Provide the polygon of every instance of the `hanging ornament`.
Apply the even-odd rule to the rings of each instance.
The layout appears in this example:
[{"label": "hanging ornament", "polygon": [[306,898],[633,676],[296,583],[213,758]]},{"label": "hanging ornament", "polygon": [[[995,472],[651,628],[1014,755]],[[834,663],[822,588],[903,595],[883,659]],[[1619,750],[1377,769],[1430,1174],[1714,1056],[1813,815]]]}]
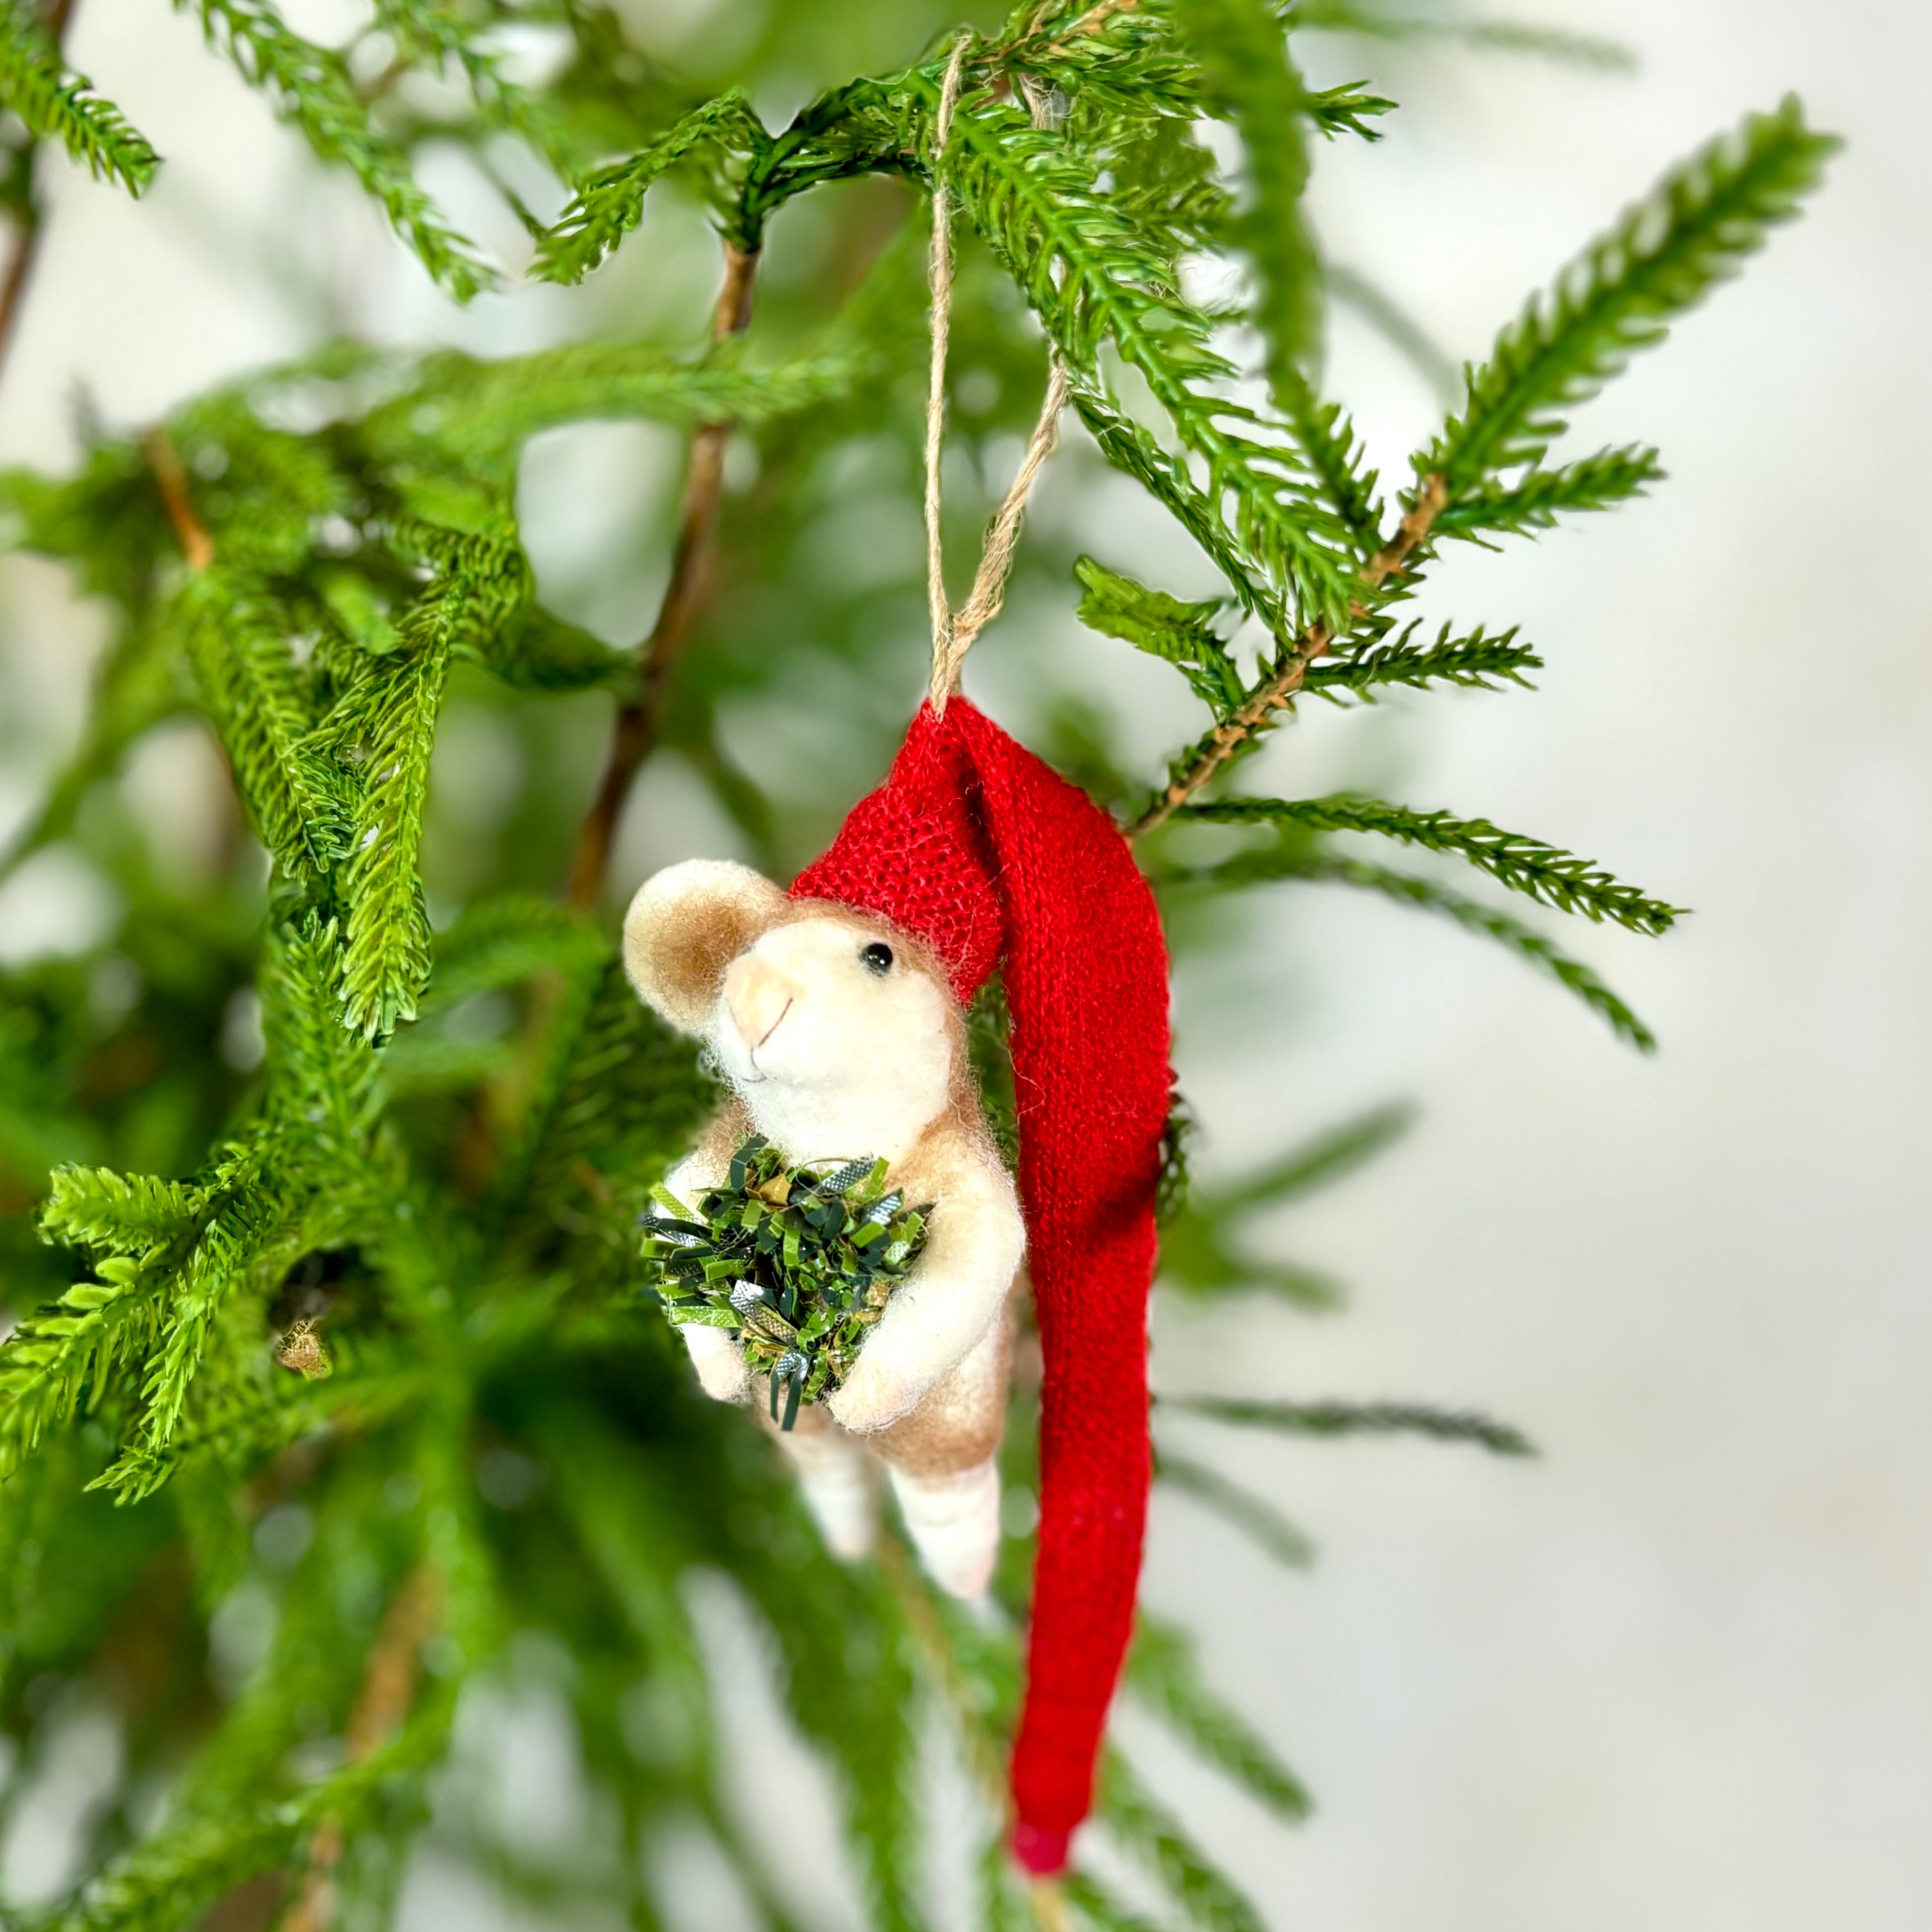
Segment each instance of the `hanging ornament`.
[{"label": "hanging ornament", "polygon": [[[734,1094],[697,1150],[668,1178],[651,1234],[700,1381],[721,1400],[751,1397],[750,1353],[771,1382],[765,1412],[833,1550],[856,1556],[872,1544],[874,1471],[884,1464],[921,1562],[944,1588],[972,1597],[988,1581],[999,1541],[998,1449],[1010,1376],[1011,1300],[1024,1250],[1042,1352],[1040,1517],[1025,1696],[1010,1768],[1015,1855],[1036,1874],[1057,1873],[1090,1804],[1096,1756],[1131,1632],[1150,1478],[1145,1313],[1156,1251],[1154,1202],[1171,1082],[1166,950],[1152,895],[1113,820],[956,693],[965,652],[1000,607],[1028,491],[1054,442],[1066,373],[1055,357],[1043,411],[964,608],[950,610],[940,567],[939,466],[952,260],[942,160],[963,70],[964,41],[947,68],[934,131],[932,361],[927,429],[926,510],[933,638],[932,687],[882,787],[855,806],[831,848],[784,891],[742,866],[696,860],[661,872],[640,889],[626,920],[625,959],[640,995],[669,1022],[707,1040]],[[895,1214],[916,1203],[919,1244],[894,1276],[868,1281],[868,1320],[842,1334],[836,1363],[782,1343],[813,1322],[827,1336],[856,1306],[851,1289],[800,1265],[816,1214],[834,1250],[851,1225],[827,1186],[841,1169],[874,1178]],[[1017,1196],[986,1128],[968,1064],[964,1008],[998,970],[1008,1004],[1020,1145]]]}]

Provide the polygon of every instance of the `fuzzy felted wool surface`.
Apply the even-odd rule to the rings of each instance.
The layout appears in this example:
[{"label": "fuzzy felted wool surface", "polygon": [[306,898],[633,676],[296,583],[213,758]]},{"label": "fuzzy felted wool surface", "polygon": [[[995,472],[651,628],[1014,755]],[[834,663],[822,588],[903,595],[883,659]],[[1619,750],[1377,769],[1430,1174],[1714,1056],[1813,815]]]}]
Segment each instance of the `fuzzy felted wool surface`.
[{"label": "fuzzy felted wool surface", "polygon": [[1089,1810],[1099,1744],[1131,1633],[1150,1479],[1145,1316],[1156,1250],[1154,1203],[1171,1086],[1166,950],[1151,892],[1112,820],[962,698],[939,714],[922,706],[885,784],[856,806],[831,849],[792,884],[794,897],[830,899],[880,914],[923,938],[946,962],[953,992],[964,1004],[1003,962],[1021,1137],[1019,1176],[1042,1351],[1040,1520],[1024,1702],[1011,1767],[1016,1856],[1032,1870],[1051,1874],[1065,1865],[1071,1833]]},{"label": "fuzzy felted wool surface", "polygon": [[[656,874],[637,894],[626,922],[626,958],[640,992],[658,1010],[706,1040],[742,1107],[739,1125],[712,1137],[668,1178],[671,1193],[688,1203],[722,1181],[732,1149],[754,1128],[797,1164],[884,1157],[915,1198],[934,1204],[923,1250],[911,1275],[893,1294],[854,1367],[825,1406],[844,1428],[872,1436],[906,1418],[1000,1328],[1024,1245],[1024,1230],[1013,1186],[980,1122],[966,1065],[964,1024],[940,966],[922,944],[831,902],[791,899],[745,867],[692,860]],[[680,1330],[706,1391],[719,1400],[743,1400],[751,1390],[737,1344],[725,1332],[688,1323]],[[954,1561],[946,1573],[956,1582],[971,1568]],[[943,1444],[928,1444],[926,1458],[946,1461]]]}]

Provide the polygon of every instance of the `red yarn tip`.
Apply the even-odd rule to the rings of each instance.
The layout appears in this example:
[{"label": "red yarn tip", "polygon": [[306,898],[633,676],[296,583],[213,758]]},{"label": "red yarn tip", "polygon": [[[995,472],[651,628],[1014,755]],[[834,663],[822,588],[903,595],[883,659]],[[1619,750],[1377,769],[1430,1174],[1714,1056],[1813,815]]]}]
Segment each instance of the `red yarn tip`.
[{"label": "red yarn tip", "polygon": [[1010,1844],[1017,1863],[1033,1876],[1041,1878],[1055,1876],[1066,1869],[1070,1856],[1071,1832],[1042,1827],[1022,1820],[1014,1826]]}]

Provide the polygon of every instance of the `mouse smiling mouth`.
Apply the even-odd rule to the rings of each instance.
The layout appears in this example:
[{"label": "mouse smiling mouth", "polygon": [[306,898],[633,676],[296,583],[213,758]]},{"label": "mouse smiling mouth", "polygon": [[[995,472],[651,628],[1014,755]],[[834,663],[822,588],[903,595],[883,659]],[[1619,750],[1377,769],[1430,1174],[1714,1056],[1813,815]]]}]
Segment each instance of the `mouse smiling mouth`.
[{"label": "mouse smiling mouth", "polygon": [[770,1077],[758,1067],[757,1054],[769,1042],[792,1009],[796,1000],[788,998],[777,1016],[755,1042],[749,1044],[747,1051],[748,1062],[754,1070],[758,1072],[762,1078]]}]

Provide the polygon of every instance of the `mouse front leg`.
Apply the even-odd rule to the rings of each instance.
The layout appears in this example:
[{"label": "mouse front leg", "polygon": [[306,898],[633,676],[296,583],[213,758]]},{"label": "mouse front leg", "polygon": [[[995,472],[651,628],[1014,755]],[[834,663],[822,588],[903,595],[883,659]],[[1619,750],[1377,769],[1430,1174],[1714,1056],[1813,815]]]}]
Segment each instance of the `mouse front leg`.
[{"label": "mouse front leg", "polygon": [[856,1433],[875,1432],[908,1414],[940,1380],[954,1370],[1002,1319],[1005,1302],[1024,1250],[1024,1228],[1010,1178],[992,1158],[966,1168],[934,1205],[926,1246],[910,1275],[891,1297],[850,1373],[826,1404],[836,1420]]}]

